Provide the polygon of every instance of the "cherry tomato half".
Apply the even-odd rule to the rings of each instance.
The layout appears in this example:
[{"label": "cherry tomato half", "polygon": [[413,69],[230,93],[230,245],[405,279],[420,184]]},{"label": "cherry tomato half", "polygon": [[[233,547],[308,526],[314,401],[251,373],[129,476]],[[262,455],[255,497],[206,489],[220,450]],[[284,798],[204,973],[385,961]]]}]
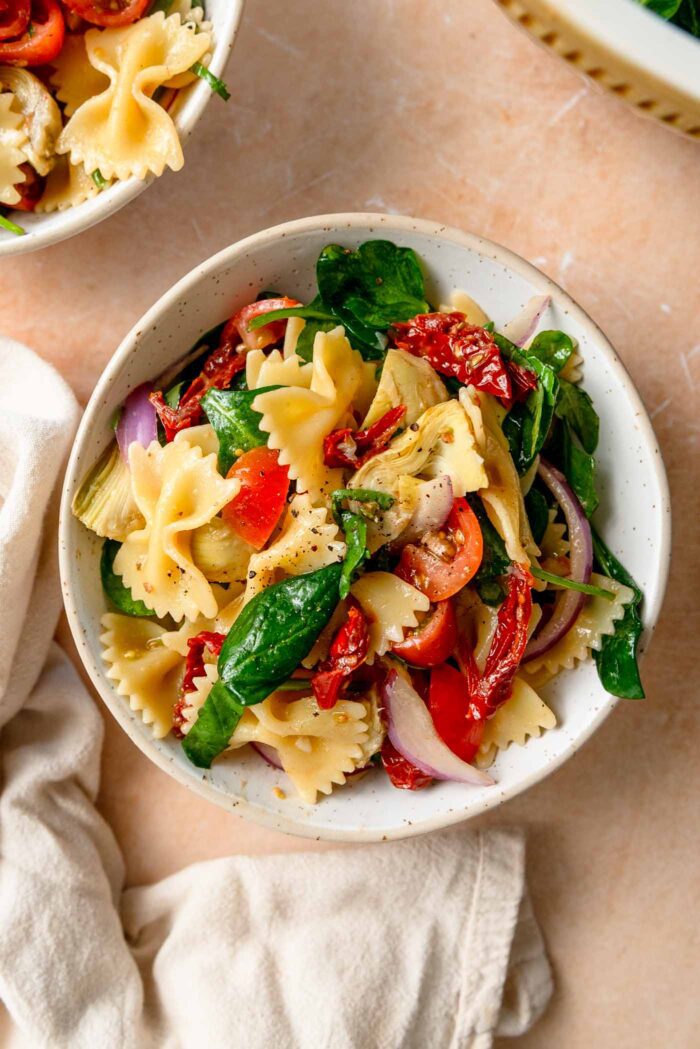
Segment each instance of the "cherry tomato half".
[{"label": "cherry tomato half", "polygon": [[455,594],[465,586],[478,570],[483,557],[483,538],[477,518],[465,498],[457,498],[454,502],[445,526],[445,540],[447,545],[455,550],[452,559],[445,559],[424,545],[407,544],[403,550],[395,573],[422,592],[433,602],[443,601]]},{"label": "cherry tomato half", "polygon": [[448,747],[465,762],[472,762],[482,740],[486,720],[475,720],[470,714],[468,685],[463,674],[447,663],[433,668],[431,672],[429,695],[429,709],[437,732]]},{"label": "cherry tomato half", "polygon": [[244,453],[229,470],[227,477],[240,479],[241,483],[239,494],[222,509],[222,517],[239,536],[260,551],[274,530],[284,510],[289,483],[287,467],[279,464],[277,451],[261,446]]},{"label": "cherry tomato half", "polygon": [[17,39],[0,42],[0,63],[22,66],[36,66],[50,63],[61,51],[65,36],[65,25],[63,13],[57,0],[32,0],[31,9],[31,19],[23,35]]},{"label": "cherry tomato half", "polygon": [[261,300],[247,305],[237,312],[227,323],[221,335],[221,347],[233,346],[241,342],[248,349],[263,349],[284,338],[287,323],[286,319],[276,321],[255,330],[249,330],[249,323],[263,314],[277,310],[301,306],[299,301],[286,297]]},{"label": "cherry tomato half", "polygon": [[22,36],[28,27],[30,16],[30,0],[0,0],[0,40],[16,38]]},{"label": "cherry tomato half", "polygon": [[406,633],[403,641],[392,646],[392,652],[412,665],[424,668],[432,667],[444,662],[451,655],[457,640],[457,620],[452,602],[448,599],[437,603],[431,613],[417,628]]},{"label": "cherry tomato half", "polygon": [[63,0],[67,8],[85,20],[95,25],[103,27],[117,27],[131,24],[143,16],[152,0]]}]

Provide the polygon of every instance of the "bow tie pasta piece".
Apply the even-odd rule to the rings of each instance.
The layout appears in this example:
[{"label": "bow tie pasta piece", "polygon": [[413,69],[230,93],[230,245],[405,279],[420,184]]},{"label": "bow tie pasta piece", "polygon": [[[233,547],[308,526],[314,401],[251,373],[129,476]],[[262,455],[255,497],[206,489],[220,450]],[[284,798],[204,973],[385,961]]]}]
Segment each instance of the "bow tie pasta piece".
[{"label": "bow tie pasta piece", "polygon": [[577,662],[586,659],[592,651],[601,649],[603,637],[614,633],[616,622],[624,616],[625,608],[632,600],[634,595],[631,589],[610,578],[592,572],[590,584],[607,590],[615,595],[612,601],[596,596],[589,596],[573,626],[559,642],[539,658],[523,664],[522,671],[533,684],[539,685],[563,669],[572,669]]},{"label": "bow tie pasta piece", "polygon": [[59,101],[63,103],[65,117],[71,117],[85,101],[107,90],[110,84],[110,77],[91,64],[86,47],[86,33],[66,34],[63,46],[59,54],[52,62],[53,70],[49,78]]},{"label": "bow tie pasta piece", "polygon": [[161,618],[169,614],[178,622],[184,618],[195,620],[199,614],[212,618],[218,611],[216,596],[204,574],[194,563],[191,548],[193,532],[210,521],[239,492],[240,484],[236,479],[226,480],[218,473],[215,453],[203,457],[201,448],[182,439],[162,447],[155,441],[146,449],[134,442],[128,450],[133,497],[145,521],[144,527],[129,533],[115,559],[114,570],[121,576],[135,598],[142,599]]},{"label": "bow tie pasta piece", "polygon": [[455,290],[450,297],[450,303],[440,305],[439,310],[442,313],[451,313],[456,311],[464,314],[469,324],[483,327],[490,322],[490,319],[481,306],[470,296],[465,292],[461,290]]},{"label": "bow tie pasta piece", "polygon": [[208,423],[191,427],[176,434],[174,439],[176,443],[183,442],[192,447],[198,447],[201,451],[203,456],[218,455],[219,449],[219,442],[215,429]]},{"label": "bow tie pasta piece", "polygon": [[81,165],[72,165],[66,156],[57,157],[57,162],[49,174],[43,194],[35,209],[38,213],[47,213],[65,210],[97,195],[99,191],[94,181]]},{"label": "bow tie pasta piece", "polygon": [[[273,350],[267,354],[262,350],[250,350],[246,356],[246,380],[248,388],[252,390],[276,385],[290,387],[310,388],[313,375],[313,363],[303,362],[295,353],[288,356],[281,354],[279,350]],[[291,318],[288,324],[295,319]]]},{"label": "bow tie pasta piece", "polygon": [[503,540],[511,560],[527,565],[539,552],[532,536],[526,512],[519,478],[510,454],[508,443],[502,431],[496,412],[495,401],[491,396],[470,386],[460,390],[459,399],[471,422],[477,445],[483,459],[488,482],[478,492],[485,506],[489,518]]},{"label": "bow tie pasta piece", "polygon": [[194,689],[186,694],[186,701],[180,709],[181,721],[180,728],[183,735],[187,735],[199,716],[200,711],[210,692],[213,685],[218,679],[219,675],[216,664],[210,663],[204,666],[204,676],[196,677],[193,680]]},{"label": "bow tie pasta piece", "polygon": [[0,97],[0,204],[15,205],[22,197],[14,186],[25,181],[26,177],[19,167],[28,160],[24,148],[28,143],[28,137],[25,129],[23,115],[12,106],[16,99],[12,92],[1,92]]},{"label": "bow tie pasta piece", "polygon": [[393,644],[404,640],[404,631],[418,626],[417,611],[427,612],[430,605],[428,598],[415,588],[390,572],[370,572],[363,575],[352,585],[351,592],[360,605],[369,622],[370,641],[367,662],[371,664],[376,656],[383,656]]},{"label": "bow tie pasta piece", "polygon": [[172,707],[178,699],[184,668],[184,660],[179,651],[166,647],[163,641],[166,632],[163,627],[147,619],[108,613],[102,617],[101,623],[104,629],[101,639],[104,649],[101,657],[109,666],[106,676],[115,682],[117,694],[128,698],[131,709],[140,713],[145,724],[151,725],[155,738],[165,738],[172,726]]},{"label": "bow tie pasta piece", "polygon": [[528,738],[538,738],[543,731],[556,727],[556,716],[534,690],[520,676],[515,677],[512,695],[486,723],[483,737],[476,758],[476,764],[483,769],[492,764],[499,750],[505,749],[512,743],[523,747]]},{"label": "bow tie pasta piece", "polygon": [[339,529],[335,522],[330,520],[325,507],[313,507],[309,495],[295,495],[287,509],[280,534],[270,547],[252,556],[248,565],[248,580],[245,593],[245,604],[267,587],[285,577],[306,574],[341,560],[345,554],[345,543],[337,539]]},{"label": "bow tie pasta piece", "polygon": [[280,451],[279,463],[289,467],[289,477],[297,482],[297,490],[308,492],[312,502],[317,502],[342,484],[342,470],[329,468],[324,464],[323,439],[346,419],[357,394],[362,387],[366,369],[362,356],[351,348],[341,326],[327,333],[319,332],[315,337],[310,387],[306,389],[295,387],[279,389],[259,394],[252,407],[263,416],[259,428],[269,434],[268,447]]},{"label": "bow tie pasta piece", "polygon": [[231,739],[231,747],[236,748],[252,741],[261,742],[276,748],[283,767],[304,803],[314,804],[318,793],[329,795],[334,785],[342,786],[346,781],[346,775],[365,763],[365,748],[369,740],[369,704],[346,700],[339,700],[332,710],[319,710],[314,698],[310,696],[291,701],[274,694],[262,703],[247,710]]},{"label": "bow tie pasta piece", "polygon": [[101,30],[93,29],[85,33],[85,45],[89,64],[109,78],[109,86],[99,94],[84,101],[73,113],[58,140],[57,152],[69,154],[72,164],[83,164],[89,173],[99,168],[105,179],[135,177],[143,179],[150,173],[161,175],[166,165],[178,171],[184,162],[178,135],[171,117],[152,97],[155,90],[200,61],[210,47],[211,39],[207,32],[197,33],[192,25],[182,25],[179,13],[166,18],[161,11],[125,27]]}]

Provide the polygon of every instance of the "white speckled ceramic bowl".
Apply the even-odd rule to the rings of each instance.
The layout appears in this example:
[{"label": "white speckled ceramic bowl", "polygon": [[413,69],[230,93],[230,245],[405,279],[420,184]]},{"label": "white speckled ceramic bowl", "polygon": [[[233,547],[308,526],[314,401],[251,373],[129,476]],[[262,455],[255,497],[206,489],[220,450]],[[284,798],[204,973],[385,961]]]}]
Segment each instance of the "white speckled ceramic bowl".
[{"label": "white speckled ceramic bowl", "polygon": [[700,138],[700,41],[684,30],[666,21],[635,0],[495,0],[503,9],[535,39],[586,74],[600,86],[615,94],[644,113],[694,138]]},{"label": "white speckled ceramic bowl", "polygon": [[[155,180],[155,175],[143,180],[134,178],[117,182],[93,198],[67,210],[44,214],[9,212],[8,216],[27,230],[25,235],[18,236],[0,228],[0,258],[27,253],[52,245],[80,233],[112,215],[138,196]],[[221,77],[232,49],[244,7],[244,0],[205,0],[206,16],[212,24],[215,44],[209,68],[214,75]],[[207,83],[199,80],[179,93],[174,114],[174,120],[183,147],[210,100],[224,106],[223,100],[215,96]]]},{"label": "white speckled ceramic bowl", "polygon": [[[496,806],[542,779],[576,751],[614,707],[616,700],[602,690],[592,663],[562,675],[545,693],[557,715],[560,726],[522,747],[512,747],[500,755],[493,769],[497,784],[486,789],[445,782],[416,793],[395,790],[381,772],[369,774],[310,807],[296,801],[283,774],[268,767],[254,752],[219,759],[209,772],[191,766],[176,739],[157,740],[108,681],[101,658],[100,619],[107,607],[100,583],[99,560],[102,541],[82,526],[69,512],[73,496],[85,473],[113,437],[109,420],[132,388],[158,375],[184,355],[202,332],[225,319],[264,288],[273,288],[307,302],[315,295],[315,261],[321,249],[331,241],[353,247],[370,238],[386,238],[415,249],[423,260],[431,301],[443,301],[454,288],[465,288],[497,322],[504,323],[534,294],[551,294],[552,304],[543,324],[563,329],[578,339],[585,362],[585,384],[601,416],[600,471],[601,507],[597,519],[608,542],[644,589],[645,646],[660,610],[667,576],[670,539],[670,506],[664,468],[650,422],[630,378],[602,333],[570,297],[530,264],[494,243],[426,221],[386,215],[349,214],[308,218],[266,230],[229,247],[192,271],[159,300],[123,341],[100,380],[86,410],[69,463],[63,495],[60,528],[60,561],[65,606],[78,649],[97,691],[128,735],[158,766],[201,795],[267,826],[307,836],[339,840],[376,841],[421,833],[463,820]],[[286,799],[275,797],[274,786],[286,787]]]}]

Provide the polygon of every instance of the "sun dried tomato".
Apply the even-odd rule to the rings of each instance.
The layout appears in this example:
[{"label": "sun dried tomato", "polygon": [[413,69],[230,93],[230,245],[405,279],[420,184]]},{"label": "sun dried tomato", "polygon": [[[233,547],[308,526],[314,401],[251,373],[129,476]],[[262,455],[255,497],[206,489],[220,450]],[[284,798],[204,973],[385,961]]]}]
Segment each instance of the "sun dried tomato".
[{"label": "sun dried tomato", "polygon": [[318,705],[322,709],[330,709],[336,704],[351,675],[365,662],[369,649],[369,631],[367,619],[358,605],[351,598],[348,603],[347,618],[337,632],[330,646],[328,659],[323,662],[312,678],[312,686]]},{"label": "sun dried tomato", "polygon": [[523,400],[527,397],[529,393],[537,388],[538,380],[536,373],[513,361],[507,360],[505,363],[511,380],[512,392],[512,401],[518,401]]},{"label": "sun dried tomato", "polygon": [[203,631],[188,640],[188,651],[183,679],[180,691],[180,697],[174,705],[172,717],[174,734],[179,738],[183,737],[182,727],[185,721],[184,716],[184,709],[187,705],[187,695],[195,689],[194,679],[205,675],[204,652],[207,648],[215,655],[219,655],[224,642],[226,638],[225,634]]},{"label": "sun dried tomato", "polygon": [[199,424],[202,419],[201,399],[210,388],[227,389],[237,374],[246,367],[246,354],[239,353],[237,347],[229,347],[222,349],[220,345],[206,359],[200,375],[195,378],[181,397],[178,405],[175,409],[167,405],[162,391],[153,392],[149,398],[157,412],[164,429],[167,442],[172,441],[176,434],[182,430]]},{"label": "sun dried tomato", "polygon": [[406,406],[400,405],[389,410],[367,429],[354,431],[350,428],[336,430],[324,438],[324,462],[328,467],[357,469],[374,456],[384,449],[399,428],[406,413]]},{"label": "sun dried tomato", "polygon": [[418,790],[428,786],[432,783],[432,777],[423,772],[397,751],[387,736],[382,744],[381,755],[382,764],[393,786],[400,789]]},{"label": "sun dried tomato", "polygon": [[435,313],[418,315],[407,322],[394,324],[392,334],[396,346],[416,356],[424,358],[440,373],[455,378],[463,384],[469,384],[507,401],[512,399],[511,378],[492,334],[482,327],[470,324],[463,313],[455,311],[450,313]]}]

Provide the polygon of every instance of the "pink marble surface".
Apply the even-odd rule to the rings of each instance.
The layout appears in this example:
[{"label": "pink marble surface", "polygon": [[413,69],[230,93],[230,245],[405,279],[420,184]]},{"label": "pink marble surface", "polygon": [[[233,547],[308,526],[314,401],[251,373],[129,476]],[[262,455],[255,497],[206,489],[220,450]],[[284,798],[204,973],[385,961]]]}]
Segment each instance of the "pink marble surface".
[{"label": "pink marble surface", "polygon": [[[674,505],[674,557],[666,606],[644,669],[648,701],[622,704],[590,743],[557,774],[489,817],[487,822],[527,826],[532,893],[549,945],[558,989],[547,1015],[521,1043],[524,1048],[627,1049],[700,1045],[697,846],[697,798],[700,785],[697,647],[700,324],[700,149],[599,92],[513,27],[488,0],[353,0],[250,1],[228,76],[234,97],[227,106],[214,99],[191,141],[184,173],[166,176],[127,209],[79,238],[35,255],[0,264],[4,332],[30,344],[60,369],[84,402],[121,337],[162,292],[200,260],[250,232],[304,214],[350,210],[394,211],[437,219],[503,242],[557,279],[600,324],[618,348],[652,415],[668,469]],[[131,884],[160,877],[191,861],[222,855],[307,848],[309,843],[262,830],[195,798],[151,765],[106,715],[107,736],[101,804],[125,851]]]}]

